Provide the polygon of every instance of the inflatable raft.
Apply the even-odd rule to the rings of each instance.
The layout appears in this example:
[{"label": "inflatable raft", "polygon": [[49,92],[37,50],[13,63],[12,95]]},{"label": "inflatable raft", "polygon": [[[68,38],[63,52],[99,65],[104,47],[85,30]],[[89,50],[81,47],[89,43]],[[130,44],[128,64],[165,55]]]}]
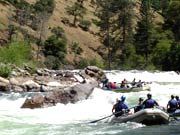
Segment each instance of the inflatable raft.
[{"label": "inflatable raft", "polygon": [[141,123],[147,125],[155,125],[168,124],[170,120],[169,114],[159,109],[155,108],[151,108],[149,109],[145,109],[130,115],[125,115],[117,117],[113,116],[113,118],[111,120],[112,123],[119,123],[130,122],[134,122]]}]

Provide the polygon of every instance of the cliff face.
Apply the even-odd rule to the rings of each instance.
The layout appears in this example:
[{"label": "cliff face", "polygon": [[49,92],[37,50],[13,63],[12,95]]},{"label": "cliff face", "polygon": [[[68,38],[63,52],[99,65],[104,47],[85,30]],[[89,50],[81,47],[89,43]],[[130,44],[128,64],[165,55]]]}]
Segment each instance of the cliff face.
[{"label": "cliff face", "polygon": [[[45,40],[51,35],[52,35],[51,31],[54,27],[58,27],[59,26],[63,28],[65,32],[64,32],[67,39],[67,53],[66,58],[69,62],[74,64],[79,61],[79,59],[83,58],[88,60],[97,59],[101,60],[102,59],[101,55],[99,55],[97,51],[100,46],[102,46],[99,37],[97,33],[98,32],[98,28],[92,23],[88,31],[85,31],[77,25],[77,27],[74,27],[68,24],[64,23],[64,18],[69,20],[70,23],[74,22],[73,21],[73,17],[68,15],[66,12],[65,8],[71,5],[76,1],[72,0],[55,0],[55,8],[52,14],[48,19],[48,21],[44,24],[46,29],[43,32],[43,40]],[[39,38],[41,32],[38,30],[34,30],[30,27],[26,25],[21,25],[16,22],[9,19],[15,12],[16,8],[11,4],[5,1],[0,2],[0,11],[1,9],[0,16],[1,16],[0,23],[0,38],[2,42],[7,40],[7,36],[6,38],[7,32],[8,24],[12,22],[14,26],[21,27],[21,32],[18,32],[18,35],[16,35],[16,39],[23,39],[23,35],[22,31],[25,31],[36,38]],[[95,7],[93,7],[88,1],[84,1],[84,5],[87,10],[87,14],[83,18],[92,21],[93,18],[96,18],[94,14]],[[73,43],[77,43],[79,47],[83,50],[81,54],[78,55],[74,53],[72,49],[72,45]],[[32,44],[34,53],[36,52],[38,48],[36,44]],[[25,0],[29,3],[32,4],[36,3],[36,0]]]}]

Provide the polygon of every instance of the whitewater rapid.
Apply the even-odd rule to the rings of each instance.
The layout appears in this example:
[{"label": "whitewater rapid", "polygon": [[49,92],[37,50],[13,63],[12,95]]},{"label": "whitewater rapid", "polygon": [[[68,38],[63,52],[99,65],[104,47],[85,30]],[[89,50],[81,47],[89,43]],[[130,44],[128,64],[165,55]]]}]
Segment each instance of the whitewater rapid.
[{"label": "whitewater rapid", "polygon": [[[55,105],[57,106],[52,107],[37,109],[22,109],[20,108],[27,96],[21,97],[20,95],[13,93],[9,95],[1,95],[0,100],[0,123],[3,123],[5,121],[24,124],[61,124],[80,123],[84,123],[101,118],[102,117],[112,114],[111,110],[113,105],[116,101],[116,98],[118,98],[122,95],[126,96],[129,107],[135,106],[137,104],[139,96],[145,99],[148,92],[146,91],[139,92],[123,93],[117,93],[110,91],[104,91],[98,88],[95,88],[92,94],[89,99],[79,102],[75,104],[66,104],[68,105],[60,104]],[[150,86],[151,90],[150,92],[153,96],[153,98],[157,100],[161,106],[167,107],[166,106],[171,94],[180,96],[180,76],[175,72],[161,72],[155,71],[157,72],[139,71],[134,70],[132,71],[106,71],[106,74],[110,81],[121,82],[125,78],[130,81],[132,81],[134,77],[137,80],[141,80],[147,82],[151,82]]]}]

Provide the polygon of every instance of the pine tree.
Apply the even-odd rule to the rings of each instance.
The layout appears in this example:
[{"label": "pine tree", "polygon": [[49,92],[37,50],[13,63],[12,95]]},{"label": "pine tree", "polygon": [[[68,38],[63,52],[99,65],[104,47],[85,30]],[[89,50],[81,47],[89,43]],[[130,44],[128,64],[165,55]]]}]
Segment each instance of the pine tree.
[{"label": "pine tree", "polygon": [[153,40],[152,37],[154,25],[153,26],[152,14],[150,8],[150,4],[151,4],[149,0],[141,0],[141,7],[140,11],[141,15],[141,20],[138,22],[137,27],[137,31],[135,35],[135,45],[137,54],[143,56],[145,60],[145,65],[143,66],[147,66],[149,63],[150,62],[149,55],[152,51],[153,47],[153,45],[151,41]]},{"label": "pine tree", "polygon": [[76,2],[71,6],[69,6],[66,8],[66,12],[70,15],[74,16],[73,23],[74,26],[76,26],[76,23],[79,17],[83,17],[84,14],[86,14],[86,8],[82,6],[84,5],[80,4],[82,3]]}]

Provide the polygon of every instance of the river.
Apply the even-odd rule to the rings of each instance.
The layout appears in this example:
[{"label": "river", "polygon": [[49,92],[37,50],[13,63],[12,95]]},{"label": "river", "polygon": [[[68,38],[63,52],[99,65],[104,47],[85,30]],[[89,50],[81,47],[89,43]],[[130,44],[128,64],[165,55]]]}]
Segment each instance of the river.
[{"label": "river", "polygon": [[[139,97],[143,97],[145,99],[148,92],[147,91],[126,93],[117,93],[109,91],[104,91],[96,87],[88,100],[81,101],[75,104],[66,104],[68,105],[58,104],[53,107],[38,109],[22,109],[20,108],[24,101],[25,101],[26,95],[21,95],[16,93],[6,94],[0,93],[0,135],[120,135],[118,134],[125,135],[180,135],[180,121],[174,121],[166,125],[147,126],[137,123],[130,122],[126,123],[116,124],[109,123],[109,118],[103,120],[96,123],[88,123],[91,121],[105,117],[111,115],[112,106],[121,95],[125,95],[127,103],[131,107],[136,105]],[[153,98],[157,100],[160,105],[166,107],[167,103],[170,98],[171,94],[180,96],[180,76],[175,72],[163,72],[155,71],[151,72],[147,71],[139,71],[134,70],[130,71],[106,71],[106,74],[110,81],[121,82],[125,78],[131,82],[135,77],[137,81],[140,79],[146,82],[150,82],[151,91],[149,92],[152,94]]]}]

